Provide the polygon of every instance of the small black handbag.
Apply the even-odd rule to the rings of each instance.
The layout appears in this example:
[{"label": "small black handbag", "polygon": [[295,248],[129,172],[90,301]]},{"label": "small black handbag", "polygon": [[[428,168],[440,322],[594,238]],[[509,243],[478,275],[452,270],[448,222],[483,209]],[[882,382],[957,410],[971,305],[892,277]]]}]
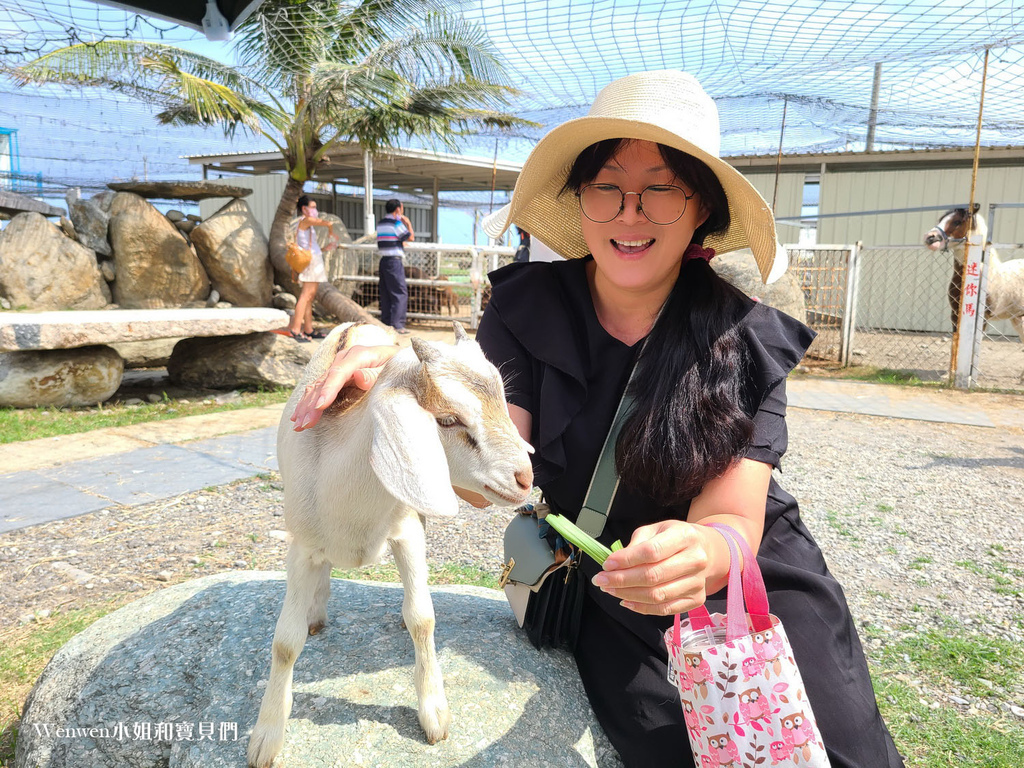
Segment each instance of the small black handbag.
[{"label": "small black handbag", "polygon": [[[519,624],[536,648],[549,647],[573,651],[578,639],[585,588],[584,576],[579,569],[581,551],[569,544],[565,544],[569,556],[559,560],[556,556],[555,546],[557,535],[543,519],[550,510],[549,504],[541,503],[520,508],[507,527],[504,536],[504,563],[499,581]],[[624,393],[614,418],[593,474],[583,506],[575,524],[595,539],[601,535],[618,486],[614,461],[615,443],[633,398]]]}]

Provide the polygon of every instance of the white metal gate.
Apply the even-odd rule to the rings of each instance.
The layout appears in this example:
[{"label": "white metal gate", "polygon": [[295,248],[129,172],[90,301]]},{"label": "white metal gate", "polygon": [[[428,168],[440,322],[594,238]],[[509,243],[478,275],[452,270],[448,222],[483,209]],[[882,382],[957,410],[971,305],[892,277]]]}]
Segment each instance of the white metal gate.
[{"label": "white metal gate", "polygon": [[[409,294],[407,318],[423,321],[460,321],[475,329],[491,292],[486,273],[511,262],[515,252],[514,248],[495,246],[470,246],[415,242],[406,244],[404,261]],[[378,257],[376,244],[343,244],[324,255],[328,278],[338,289],[375,315],[379,315]]]}]

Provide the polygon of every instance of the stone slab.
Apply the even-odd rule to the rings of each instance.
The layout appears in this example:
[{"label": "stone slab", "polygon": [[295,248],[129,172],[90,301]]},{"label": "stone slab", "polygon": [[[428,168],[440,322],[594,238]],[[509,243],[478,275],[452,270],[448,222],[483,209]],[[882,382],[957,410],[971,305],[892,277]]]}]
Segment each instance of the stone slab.
[{"label": "stone slab", "polygon": [[276,449],[277,427],[268,427],[244,433],[237,433],[188,443],[181,447],[226,462],[233,462],[258,472],[277,471],[278,467]]},{"label": "stone slab", "polygon": [[252,470],[236,462],[216,458],[177,446],[155,446],[115,456],[76,462],[39,471],[42,476],[74,487],[84,492],[108,499],[107,504],[138,505],[172,497],[211,486],[217,486],[251,476]]},{"label": "stone slab", "polygon": [[153,444],[178,444],[277,425],[280,419],[284,403],[262,408],[220,412],[160,421],[149,422],[118,429],[138,440]]},{"label": "stone slab", "polygon": [[117,191],[129,192],[148,199],[201,200],[210,198],[225,197],[241,198],[253,194],[253,189],[245,187],[226,185],[208,181],[191,181],[148,181],[107,183],[108,188]]},{"label": "stone slab", "polygon": [[957,403],[943,396],[943,392],[923,392],[909,387],[888,387],[862,382],[836,381],[805,381],[790,379],[787,383],[788,405],[793,407],[896,418],[987,427],[996,426],[980,401],[974,408],[963,399],[962,393],[949,393],[960,399]]},{"label": "stone slab", "polygon": [[[309,768],[368,766],[378,768],[492,768],[496,766],[563,766],[567,768],[621,768],[622,764],[594,719],[570,654],[546,650],[537,652],[518,629],[500,591],[468,586],[433,587],[431,595],[437,617],[435,639],[452,718],[449,738],[428,746],[417,721],[412,641],[401,624],[402,586],[331,579],[326,631],[308,639],[294,669],[294,703],[279,764]],[[272,636],[284,593],[283,574],[236,572],[195,579],[155,592],[97,621],[58,651],[41,675],[27,703],[18,740],[15,768],[244,767],[248,736],[257,715],[269,669]],[[135,730],[149,727],[148,738],[132,738]],[[155,730],[160,723],[180,724],[186,727]]]},{"label": "stone slab", "polygon": [[50,205],[44,202],[21,194],[0,190],[0,214],[11,216],[26,212],[35,212],[49,217],[53,217],[65,215],[65,210]]},{"label": "stone slab", "polygon": [[89,513],[111,506],[109,501],[56,479],[47,477],[39,472],[16,472],[0,475],[0,533],[65,518]]},{"label": "stone slab", "polygon": [[115,342],[184,337],[241,335],[280,329],[290,321],[289,315],[281,310],[261,307],[249,308],[234,307],[223,309],[171,309],[71,311],[0,313],[0,352],[47,349],[60,349]]},{"label": "stone slab", "polygon": [[151,444],[123,433],[121,428],[105,428],[83,433],[57,436],[0,445],[0,466],[6,472],[31,471],[82,460],[123,453],[146,447]]}]

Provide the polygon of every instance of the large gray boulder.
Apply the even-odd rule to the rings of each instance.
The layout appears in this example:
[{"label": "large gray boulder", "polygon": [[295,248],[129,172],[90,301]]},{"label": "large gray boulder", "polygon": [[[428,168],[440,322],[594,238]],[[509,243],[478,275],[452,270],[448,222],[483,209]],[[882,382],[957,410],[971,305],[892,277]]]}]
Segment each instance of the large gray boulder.
[{"label": "large gray boulder", "polygon": [[41,407],[89,406],[105,401],[115,393],[122,379],[125,362],[116,351],[106,346],[90,346],[64,350],[23,351],[0,353],[0,407],[30,408]]},{"label": "large gray boulder", "polygon": [[[452,716],[449,739],[429,747],[417,721],[412,642],[401,623],[401,585],[332,580],[326,631],[308,639],[295,667],[294,702],[279,766],[373,766],[377,768],[491,768],[495,766],[618,766],[622,765],[594,720],[570,655],[561,652],[535,651],[518,631],[500,592],[477,587],[439,587],[431,590],[437,617],[436,642]],[[272,636],[285,591],[281,574],[235,572],[188,581],[150,595],[108,615],[68,642],[50,661],[28,699],[19,734],[14,768],[166,768],[244,766],[248,736],[256,718],[269,671]]]},{"label": "large gray boulder", "polygon": [[759,298],[762,302],[783,312],[802,322],[806,323],[806,301],[795,272],[791,270],[784,273],[780,279],[768,286],[763,285],[755,260],[748,249],[715,256],[710,263],[719,275],[749,296]]},{"label": "large gray boulder", "polygon": [[222,389],[277,387],[293,387],[298,383],[316,346],[300,343],[290,337],[271,332],[216,338],[186,338],[176,344],[167,365],[169,377],[173,383],[185,386]]},{"label": "large gray boulder", "polygon": [[131,341],[109,344],[124,359],[125,369],[154,368],[162,368],[167,366],[174,347],[181,339],[176,337],[169,339],[157,339],[137,341]]},{"label": "large gray boulder", "polygon": [[273,271],[269,256],[268,242],[246,202],[242,200],[233,200],[200,224],[188,221],[178,223],[193,227],[189,233],[198,255],[210,278],[213,288],[220,293],[221,299],[237,306],[269,306],[272,297]]},{"label": "large gray boulder", "polygon": [[63,231],[39,213],[23,213],[14,217],[0,234],[0,296],[9,300],[12,306],[33,309],[99,309],[109,304],[102,291],[105,284],[93,252],[65,235]]},{"label": "large gray boulder", "polygon": [[[110,217],[109,210],[109,201],[105,198],[99,201],[95,199],[89,200],[82,199],[79,189],[73,188],[66,193],[66,200],[69,212],[75,231],[75,235],[79,242],[102,256],[110,256],[112,252],[108,237],[108,230]],[[108,209],[102,208],[105,202]]]},{"label": "large gray boulder", "polygon": [[111,201],[109,233],[114,255],[116,278],[112,285],[114,301],[122,308],[171,308],[205,300],[210,291],[209,279],[195,252],[173,225],[147,201],[135,194],[120,191]]}]

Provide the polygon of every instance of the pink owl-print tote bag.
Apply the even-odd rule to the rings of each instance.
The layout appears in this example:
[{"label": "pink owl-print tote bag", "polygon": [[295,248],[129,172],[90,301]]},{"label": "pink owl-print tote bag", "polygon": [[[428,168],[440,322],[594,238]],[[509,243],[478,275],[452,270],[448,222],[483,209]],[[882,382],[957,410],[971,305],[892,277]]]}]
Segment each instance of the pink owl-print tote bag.
[{"label": "pink owl-print tote bag", "polygon": [[[696,768],[762,768],[799,766],[803,768],[830,768],[830,764],[821,739],[789,641],[779,619],[769,613],[766,590],[756,559],[743,538],[731,528],[720,524],[710,524],[724,534],[731,553],[726,614],[710,614],[704,605],[689,612],[684,619],[676,615],[673,628],[665,632],[669,680],[679,691]],[[737,546],[742,553],[745,566],[740,573]]]}]

